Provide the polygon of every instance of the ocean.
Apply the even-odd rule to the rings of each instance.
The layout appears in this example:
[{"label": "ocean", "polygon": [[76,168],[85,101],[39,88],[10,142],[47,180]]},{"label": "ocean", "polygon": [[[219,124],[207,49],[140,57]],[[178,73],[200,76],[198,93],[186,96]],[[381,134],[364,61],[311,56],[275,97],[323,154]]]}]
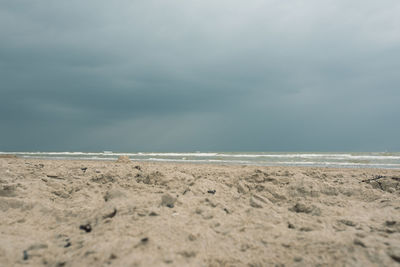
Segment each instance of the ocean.
[{"label": "ocean", "polygon": [[0,152],[0,154],[14,154],[22,158],[53,159],[68,159],[91,160],[115,160],[122,155],[126,155],[135,161],[166,162],[195,163],[202,164],[206,163],[211,164],[223,164],[269,166],[299,166],[322,167],[347,168],[377,168],[400,169],[400,152],[388,153],[390,152],[370,152],[354,153],[306,152],[239,152],[194,152],[186,153],[172,152],[168,153],[144,152],[127,153],[107,151],[101,152]]}]

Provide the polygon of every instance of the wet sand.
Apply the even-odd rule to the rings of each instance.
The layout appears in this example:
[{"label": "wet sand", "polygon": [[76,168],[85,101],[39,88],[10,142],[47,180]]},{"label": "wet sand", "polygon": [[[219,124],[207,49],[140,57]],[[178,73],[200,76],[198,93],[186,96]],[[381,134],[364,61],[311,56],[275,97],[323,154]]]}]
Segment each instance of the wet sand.
[{"label": "wet sand", "polygon": [[20,159],[1,157],[0,165],[0,266],[394,266],[400,264],[400,170],[366,169],[331,169],[327,168],[235,166],[158,163]]}]

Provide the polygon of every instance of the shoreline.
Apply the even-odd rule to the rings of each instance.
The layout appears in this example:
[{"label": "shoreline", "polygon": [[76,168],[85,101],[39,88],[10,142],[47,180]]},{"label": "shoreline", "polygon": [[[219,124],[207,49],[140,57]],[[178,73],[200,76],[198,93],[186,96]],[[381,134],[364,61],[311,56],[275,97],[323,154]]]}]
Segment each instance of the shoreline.
[{"label": "shoreline", "polygon": [[52,265],[75,266],[79,265],[144,266],[234,266],[251,265],[255,266],[276,265],[350,265],[387,266],[400,262],[400,170],[392,169],[309,167],[301,166],[269,166],[204,164],[136,161],[120,162],[99,160],[0,158],[0,215],[3,219],[0,223],[0,262],[6,265]]},{"label": "shoreline", "polygon": [[[179,163],[212,164],[246,165],[257,166],[294,166],[340,168],[359,168],[400,169],[400,152],[387,153],[379,152],[363,152],[357,153],[349,152],[345,153],[331,152],[290,152],[286,153],[270,152],[194,152],[190,153],[186,152],[166,152],[162,153],[156,152],[140,152],[122,153],[109,151],[108,153],[102,152],[8,152],[9,156],[25,158],[48,159],[58,159],[99,160],[110,161],[117,160],[119,156],[128,156],[132,161],[149,162],[166,162]],[[7,156],[7,152],[0,152],[0,155]]]}]

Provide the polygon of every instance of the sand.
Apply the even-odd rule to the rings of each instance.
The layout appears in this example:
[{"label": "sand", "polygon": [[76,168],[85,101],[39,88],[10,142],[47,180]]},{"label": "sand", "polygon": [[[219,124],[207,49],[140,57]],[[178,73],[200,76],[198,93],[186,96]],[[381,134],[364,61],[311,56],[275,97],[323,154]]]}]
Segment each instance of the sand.
[{"label": "sand", "polygon": [[202,165],[163,163],[85,161],[0,158],[0,266],[394,266],[400,264],[400,171],[377,169],[346,169]]}]

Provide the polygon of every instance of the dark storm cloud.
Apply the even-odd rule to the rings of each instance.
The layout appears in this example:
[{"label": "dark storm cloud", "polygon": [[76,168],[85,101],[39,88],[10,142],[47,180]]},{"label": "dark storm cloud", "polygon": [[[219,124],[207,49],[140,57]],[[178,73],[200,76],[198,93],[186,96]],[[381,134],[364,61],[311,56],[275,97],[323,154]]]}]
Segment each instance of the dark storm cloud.
[{"label": "dark storm cloud", "polygon": [[400,150],[399,134],[400,70],[400,4],[396,1],[294,1],[289,4],[278,1],[176,1],[70,1],[62,3],[42,0],[38,1],[0,1],[0,121],[2,125],[0,136],[0,150],[237,150]]}]

